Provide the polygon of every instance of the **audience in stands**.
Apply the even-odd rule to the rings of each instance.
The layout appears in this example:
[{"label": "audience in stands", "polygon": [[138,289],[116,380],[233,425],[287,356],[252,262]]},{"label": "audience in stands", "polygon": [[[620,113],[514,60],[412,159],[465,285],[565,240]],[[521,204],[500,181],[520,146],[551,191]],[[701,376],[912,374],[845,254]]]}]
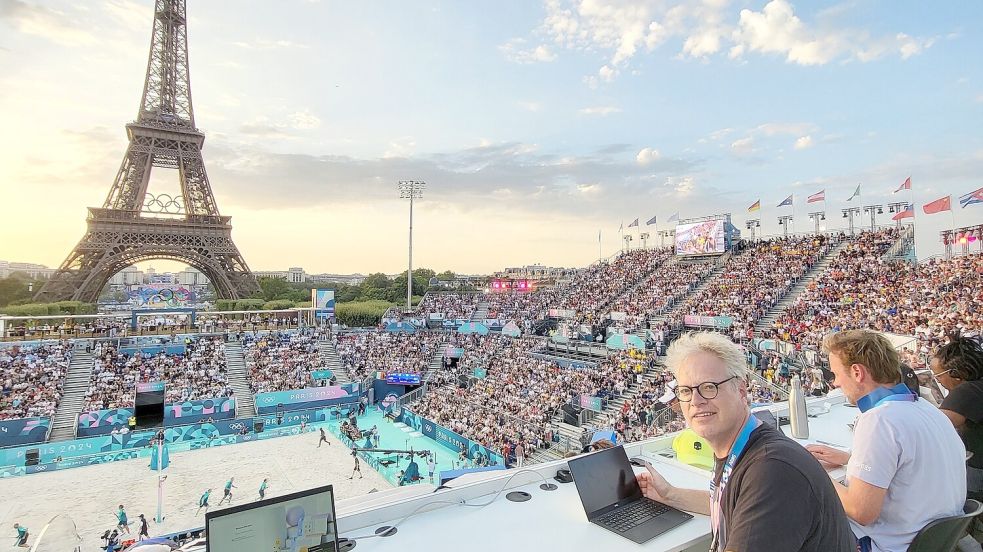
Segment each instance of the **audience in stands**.
[{"label": "audience in stands", "polygon": [[321,369],[323,365],[318,346],[319,337],[316,333],[278,332],[271,333],[244,336],[242,343],[245,363],[249,371],[251,388],[254,393],[260,393],[317,387],[311,375],[312,371]]},{"label": "audience in stands", "polygon": [[419,331],[413,334],[382,332],[357,332],[341,335],[337,342],[337,350],[343,366],[350,374],[353,379],[361,379],[377,371],[407,373],[425,373],[441,346],[447,339],[447,333],[442,332]]},{"label": "audience in stands", "polygon": [[2,389],[0,396],[0,420],[30,417],[50,417],[54,414],[62,395],[62,387],[72,355],[72,345],[67,340],[53,344],[46,344],[34,347],[24,347],[16,346],[0,349],[0,385]]},{"label": "audience in stands", "polygon": [[208,338],[186,339],[184,354],[170,355],[163,351],[156,354],[135,353],[131,354],[122,353],[112,345],[100,342],[96,345],[94,362],[90,382],[83,405],[83,411],[134,407],[136,383],[161,381],[165,383],[165,404],[210,398],[231,397],[233,393],[228,378],[225,359],[225,346],[222,338]]}]

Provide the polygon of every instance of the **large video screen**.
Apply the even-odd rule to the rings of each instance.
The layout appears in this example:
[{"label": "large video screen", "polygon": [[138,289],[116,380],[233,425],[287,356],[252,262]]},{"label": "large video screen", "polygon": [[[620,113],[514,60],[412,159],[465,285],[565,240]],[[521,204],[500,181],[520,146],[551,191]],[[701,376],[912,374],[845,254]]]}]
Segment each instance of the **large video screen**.
[{"label": "large video screen", "polygon": [[681,224],[676,227],[675,235],[677,255],[698,255],[721,254],[725,251],[725,236],[724,219],[713,220],[694,223]]}]

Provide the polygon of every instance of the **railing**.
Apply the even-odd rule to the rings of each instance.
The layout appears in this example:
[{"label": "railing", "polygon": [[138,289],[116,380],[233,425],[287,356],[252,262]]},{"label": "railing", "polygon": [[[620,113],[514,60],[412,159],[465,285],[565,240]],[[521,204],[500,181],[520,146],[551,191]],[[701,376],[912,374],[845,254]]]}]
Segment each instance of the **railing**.
[{"label": "railing", "polygon": [[426,393],[428,389],[427,384],[421,387],[405,394],[396,399],[395,405],[399,408],[403,407],[422,398]]},{"label": "railing", "polygon": [[772,383],[755,372],[751,371],[749,373],[749,377],[752,381],[757,383],[762,387],[766,388],[775,393],[776,397],[775,402],[788,400],[788,391],[779,386]]}]

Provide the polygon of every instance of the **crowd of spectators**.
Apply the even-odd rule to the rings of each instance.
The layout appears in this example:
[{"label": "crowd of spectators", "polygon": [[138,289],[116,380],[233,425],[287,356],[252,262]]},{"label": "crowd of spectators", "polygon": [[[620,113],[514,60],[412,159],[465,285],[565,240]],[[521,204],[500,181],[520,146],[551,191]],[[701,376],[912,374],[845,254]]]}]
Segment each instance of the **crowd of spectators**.
[{"label": "crowd of spectators", "polygon": [[0,392],[0,420],[30,417],[49,417],[54,414],[62,395],[62,387],[72,355],[72,344],[66,340],[52,344],[45,344],[34,347],[22,347],[16,346],[0,349]]},{"label": "crowd of spectators", "polygon": [[165,404],[210,398],[231,397],[233,393],[227,374],[224,343],[222,338],[201,338],[185,340],[183,354],[168,354],[163,351],[153,354],[138,352],[131,354],[123,353],[113,345],[103,342],[97,344],[94,351],[95,357],[88,390],[83,405],[83,411],[133,407],[136,383],[161,381],[165,383]]},{"label": "crowd of spectators", "polygon": [[833,240],[825,235],[801,237],[789,237],[758,241],[748,244],[745,250],[729,259],[726,263],[724,272],[693,297],[687,299],[676,313],[678,317],[688,315],[711,316],[729,316],[733,321],[730,330],[732,337],[739,340],[751,339],[755,322],[776,304],[815,263],[833,247]]},{"label": "crowd of spectators", "polygon": [[310,372],[321,369],[323,363],[318,348],[319,336],[315,333],[285,332],[270,332],[265,334],[255,334],[245,335],[242,341],[245,363],[249,370],[251,390],[255,393],[272,392],[308,388],[317,386]]},{"label": "crowd of spectators", "polygon": [[[581,395],[600,398],[603,404],[623,395],[638,375],[653,366],[654,360],[643,352],[632,350],[618,352],[598,363],[577,363],[567,366],[528,354],[537,351],[541,341],[531,338],[514,339],[500,336],[471,336],[459,343],[466,352],[453,368],[434,381],[449,383],[434,389],[410,407],[415,412],[505,455],[520,453],[528,458],[535,450],[551,446],[554,434],[552,419],[563,405],[572,401],[577,402]],[[467,389],[456,385],[459,375],[471,376],[475,367],[485,369],[485,377],[471,379]]]},{"label": "crowd of spectators", "polygon": [[865,234],[839,253],[827,269],[786,309],[769,330],[770,337],[794,343],[801,348],[818,350],[822,337],[833,331],[862,328],[916,337],[916,342],[902,353],[905,359],[916,368],[924,368],[929,353],[944,344],[946,336],[955,333],[971,336],[980,334],[983,323],[983,255],[979,254],[943,259],[936,258],[917,264],[902,260],[883,258],[883,254],[897,239],[896,229]]},{"label": "crowd of spectators", "polygon": [[673,307],[678,299],[693,289],[711,274],[716,265],[711,261],[694,260],[686,261],[666,262],[644,279],[639,285],[620,296],[609,306],[608,311],[625,313],[624,327],[628,330],[639,327],[647,319],[664,313]]},{"label": "crowd of spectators", "polygon": [[344,367],[354,379],[361,379],[376,371],[424,374],[439,348],[448,338],[448,334],[443,332],[418,331],[412,334],[373,331],[375,332],[356,332],[340,335],[337,340],[337,351]]},{"label": "crowd of spectators", "polygon": [[563,295],[558,302],[558,308],[575,312],[575,321],[590,324],[595,324],[606,311],[598,311],[637,285],[674,255],[674,250],[670,247],[654,249],[638,249],[620,254],[611,262],[602,262],[589,266],[577,274],[574,278],[562,291]]},{"label": "crowd of spectators", "polygon": [[430,293],[426,294],[417,307],[416,314],[426,320],[433,314],[442,314],[444,319],[471,320],[482,294],[470,293]]}]

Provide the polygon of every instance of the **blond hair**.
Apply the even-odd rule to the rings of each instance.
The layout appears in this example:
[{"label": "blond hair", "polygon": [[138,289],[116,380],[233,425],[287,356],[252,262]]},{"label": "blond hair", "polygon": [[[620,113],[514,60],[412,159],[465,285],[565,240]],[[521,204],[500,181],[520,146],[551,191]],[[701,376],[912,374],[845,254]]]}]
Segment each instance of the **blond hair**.
[{"label": "blond hair", "polygon": [[883,334],[872,330],[860,329],[837,332],[827,335],[823,341],[823,350],[832,355],[834,354],[847,366],[858,364],[865,366],[873,381],[882,384],[896,384],[902,381],[902,376],[900,368],[900,358],[895,348]]},{"label": "blond hair", "polygon": [[689,332],[681,336],[672,343],[667,351],[666,366],[674,375],[678,375],[678,371],[684,361],[692,354],[702,352],[715,356],[725,363],[728,375],[744,379],[748,375],[747,358],[743,349],[738,345],[720,333],[712,332]]}]

